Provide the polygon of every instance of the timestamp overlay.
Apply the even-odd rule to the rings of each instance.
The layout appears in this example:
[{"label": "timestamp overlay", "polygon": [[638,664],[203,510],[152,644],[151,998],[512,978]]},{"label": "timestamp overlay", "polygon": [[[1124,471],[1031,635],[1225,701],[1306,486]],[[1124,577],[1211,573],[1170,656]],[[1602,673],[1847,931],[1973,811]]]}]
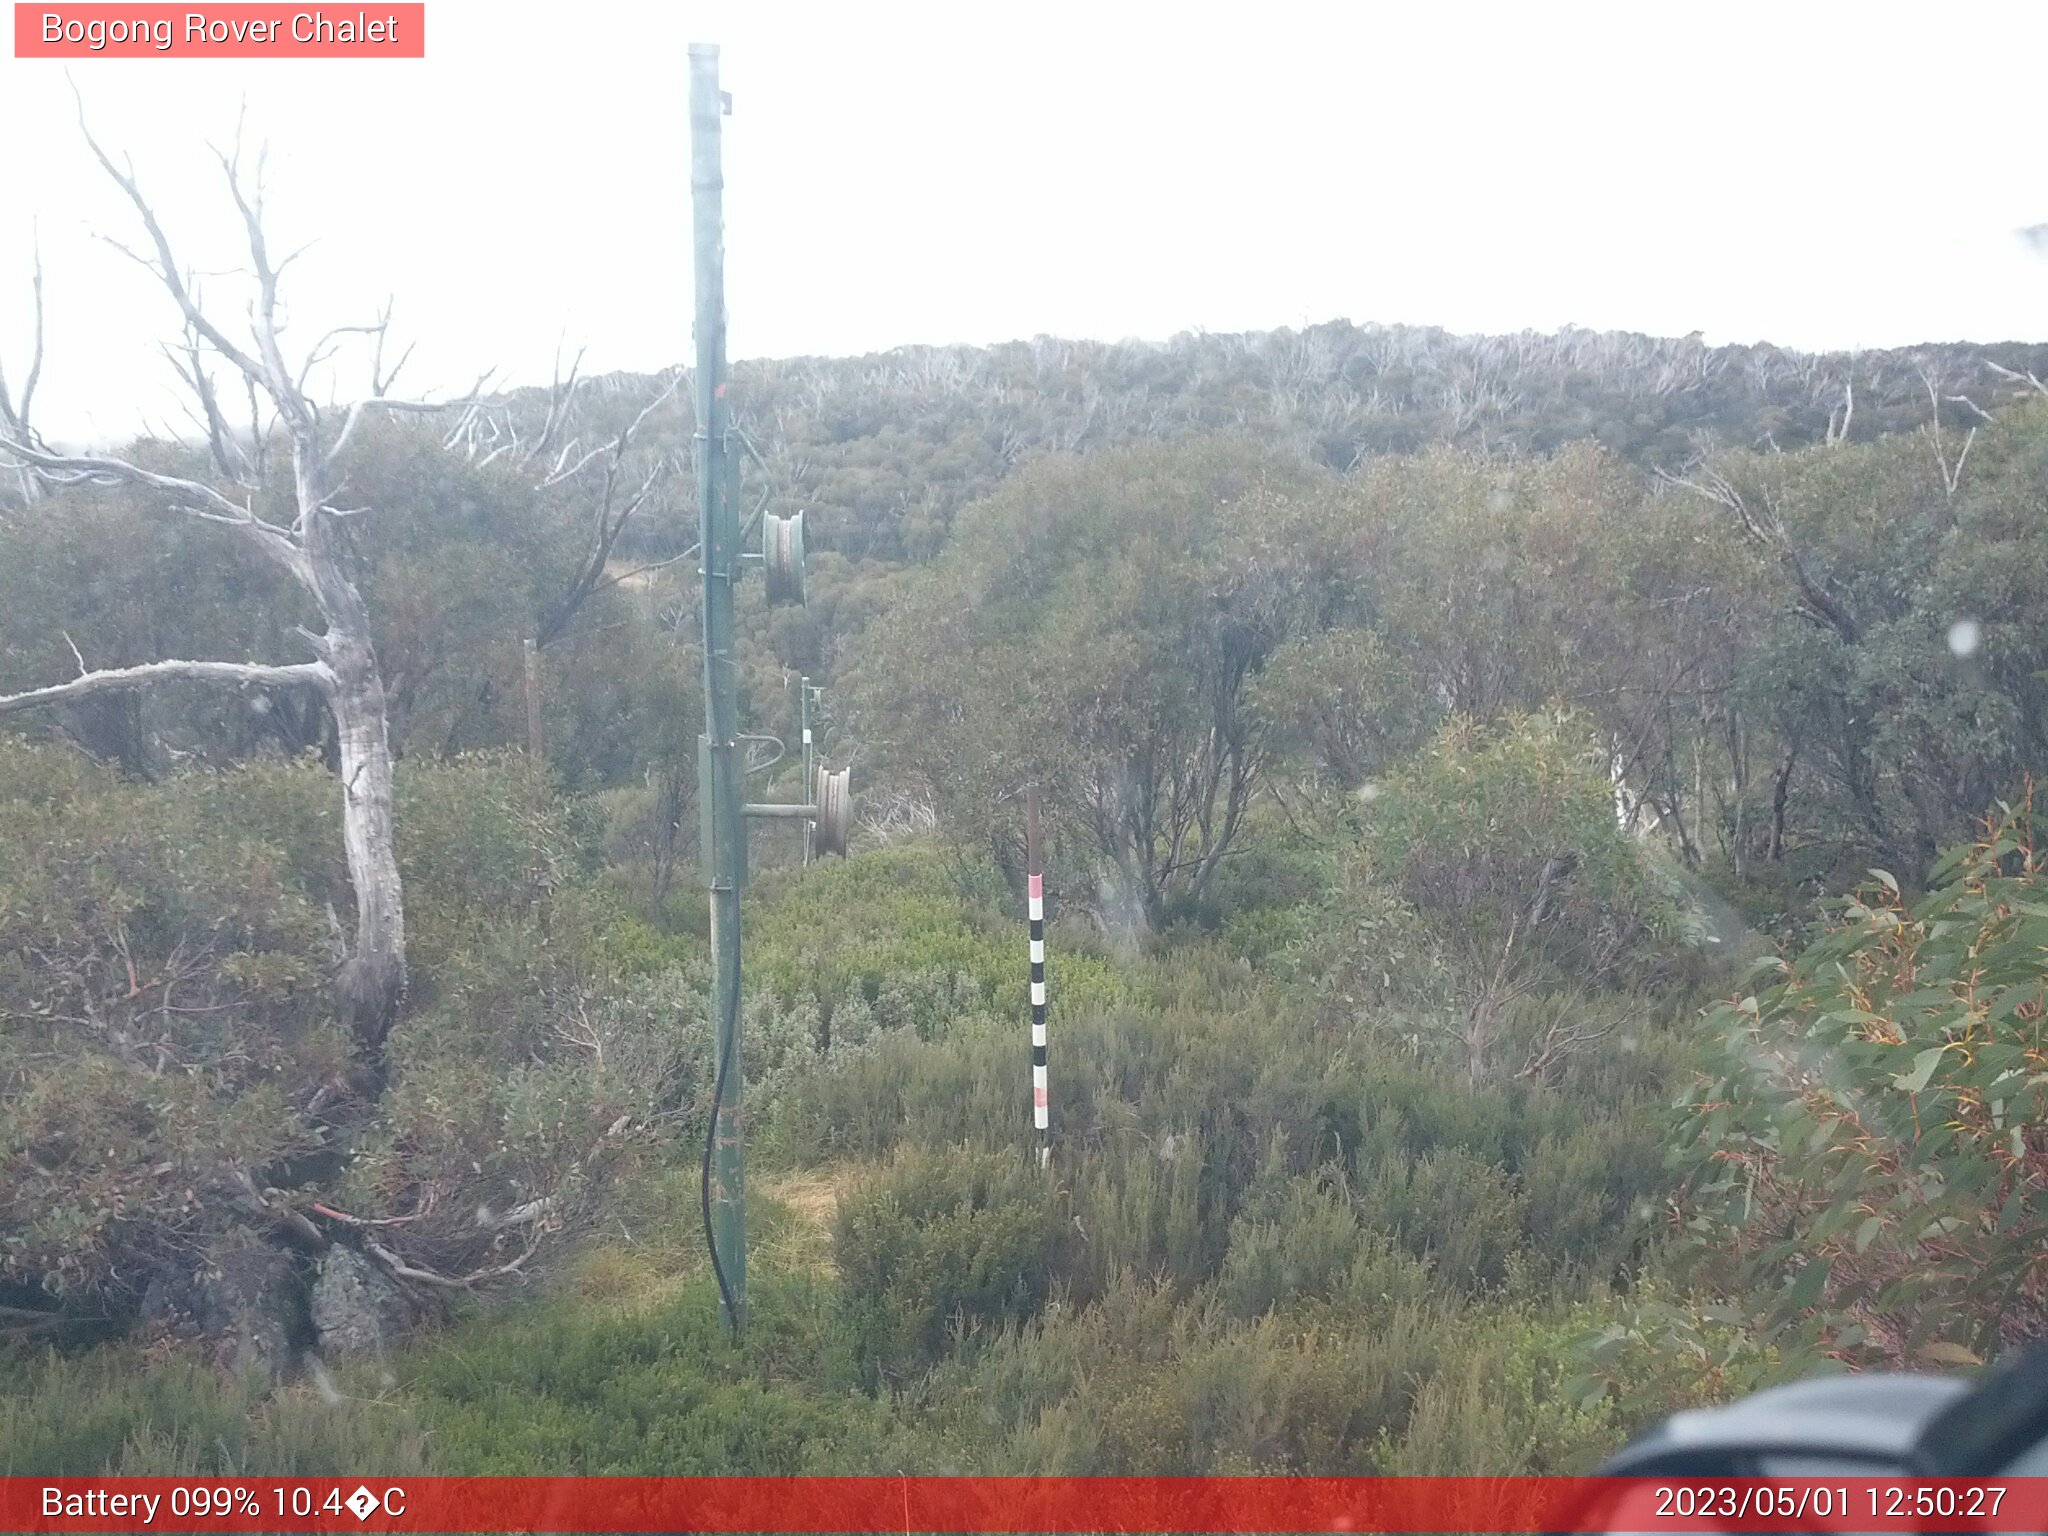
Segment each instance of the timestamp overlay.
[{"label": "timestamp overlay", "polygon": [[0,1530],[24,1532],[858,1532],[1531,1532],[2048,1531],[2048,1478],[1913,1479],[1467,1478],[921,1478],[387,1478],[367,1476],[335,1479],[0,1478]]}]

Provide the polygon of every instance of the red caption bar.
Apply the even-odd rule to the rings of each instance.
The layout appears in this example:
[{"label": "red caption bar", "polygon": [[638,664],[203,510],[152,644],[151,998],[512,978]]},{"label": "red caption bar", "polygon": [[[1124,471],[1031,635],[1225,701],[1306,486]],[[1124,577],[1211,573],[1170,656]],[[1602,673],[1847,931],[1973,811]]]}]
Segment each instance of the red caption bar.
[{"label": "red caption bar", "polygon": [[1862,1479],[1100,1478],[597,1478],[105,1479],[0,1477],[0,1529],[22,1532],[364,1532],[929,1533],[976,1532],[1370,1533],[1533,1532],[2048,1531],[2048,1478],[1949,1480]]},{"label": "red caption bar", "polygon": [[374,3],[369,9],[226,2],[191,7],[162,4],[40,4],[18,1],[14,6],[14,51],[16,58],[425,58],[425,3]]}]

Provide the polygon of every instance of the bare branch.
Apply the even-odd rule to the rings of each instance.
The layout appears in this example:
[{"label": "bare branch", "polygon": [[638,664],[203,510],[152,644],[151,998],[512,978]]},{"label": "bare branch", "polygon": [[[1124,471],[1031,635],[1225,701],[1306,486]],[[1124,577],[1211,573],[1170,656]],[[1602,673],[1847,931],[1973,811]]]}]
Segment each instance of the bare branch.
[{"label": "bare branch", "polygon": [[263,179],[268,147],[259,151],[252,195],[245,192],[239,172],[240,128],[238,123],[236,150],[232,158],[215,152],[223,167],[232,197],[241,213],[259,290],[253,326],[272,396],[295,438],[310,442],[317,426],[311,403],[293,384],[278,341],[279,330],[276,317],[278,277],[283,265],[272,265],[262,218],[264,196]]},{"label": "bare branch", "polygon": [[247,1206],[286,1227],[316,1251],[328,1247],[327,1236],[303,1214],[275,1199],[276,1191],[258,1188],[252,1175],[245,1169],[238,1169],[235,1176]]},{"label": "bare branch", "polygon": [[421,1211],[406,1215],[382,1218],[365,1218],[353,1215],[319,1202],[312,1202],[311,1209],[319,1215],[356,1228],[375,1228],[406,1225],[418,1220],[428,1212]]},{"label": "bare branch", "polygon": [[376,329],[377,339],[371,362],[371,394],[376,397],[386,396],[412,354],[415,344],[409,344],[388,373],[383,370],[383,354],[389,331],[395,301],[388,298]]},{"label": "bare branch", "polygon": [[[33,399],[41,371],[44,348],[44,313],[43,276],[39,244],[37,240],[32,242],[34,264],[31,288],[33,299],[33,340],[28,372],[19,402],[11,397],[4,367],[0,367],[0,445],[11,439],[32,446],[41,446],[31,422]],[[35,501],[42,490],[39,479],[24,466],[16,466],[16,476],[20,495],[24,501]]]},{"label": "bare branch", "polygon": [[1854,616],[1833,597],[1788,532],[1773,497],[1767,489],[1757,503],[1745,497],[1732,481],[1708,464],[1698,465],[1699,479],[1687,478],[1659,468],[1655,474],[1665,483],[1700,496],[1733,512],[1747,537],[1777,555],[1790,570],[1809,618],[1832,630],[1851,645],[1860,639],[1860,626]]},{"label": "bare branch", "polygon": [[561,348],[558,343],[553,381],[550,387],[549,408],[540,436],[530,451],[534,458],[547,451],[556,433],[567,420],[577,387],[581,361],[587,349],[580,349],[572,361],[566,382],[561,376]]},{"label": "bare branch", "polygon": [[482,392],[495,370],[482,373],[467,394],[445,402],[392,399],[379,394],[359,399],[351,405],[341,430],[325,457],[326,464],[330,469],[338,464],[364,416],[372,409],[381,409],[395,414],[432,415],[459,409],[465,413],[455,433],[444,441],[444,447],[451,447],[462,426],[481,402]]},{"label": "bare branch", "polygon": [[[329,502],[340,493],[321,450],[322,415],[282,360],[277,275],[290,262],[273,263],[263,228],[263,163],[260,155],[250,184],[241,177],[240,133],[233,153],[218,155],[243,222],[258,292],[250,317],[256,352],[235,343],[207,316],[129,165],[118,167],[87,129],[80,99],[79,126],[94,155],[139,213],[156,258],[135,256],[169,291],[186,321],[186,377],[196,393],[219,461],[232,473],[233,446],[214,385],[199,355],[203,343],[240,372],[250,401],[249,474],[261,481],[266,403],[292,440],[295,515],[288,525],[257,517],[252,496],[242,503],[198,480],[156,473],[118,459],[50,453],[19,429],[0,430],[0,468],[27,469],[45,483],[130,485],[169,495],[176,510],[233,528],[310,595],[325,625],[321,634],[302,633],[317,660],[291,666],[170,660],[87,673],[69,683],[0,699],[1,714],[170,680],[271,688],[315,686],[333,723],[339,750],[347,862],[357,907],[355,936],[336,980],[348,1029],[365,1051],[380,1053],[407,991],[403,896],[392,831],[392,764],[386,725],[386,698],[371,641],[368,610],[346,566],[347,540],[333,535]],[[312,353],[314,367],[328,349],[325,338]]]},{"label": "bare branch", "polygon": [[265,557],[304,584],[310,580],[303,553],[287,531],[256,516],[251,507],[238,503],[199,481],[150,471],[124,461],[100,456],[51,454],[21,442],[0,438],[0,451],[30,468],[51,484],[129,484],[167,493],[175,498],[174,507],[187,514],[240,529]]},{"label": "bare branch", "polygon": [[253,463],[236,441],[221,409],[213,382],[203,365],[198,334],[188,323],[183,347],[175,350],[167,345],[162,350],[199,402],[203,412],[201,424],[205,429],[215,467],[224,476],[250,489],[257,484]]},{"label": "bare branch", "polygon": [[2006,368],[1988,358],[1983,358],[1982,362],[1995,373],[2008,380],[2017,383],[2025,383],[2038,392],[2048,395],[2048,386],[2030,371],[2020,372]]},{"label": "bare branch", "polygon": [[0,697],[0,716],[38,707],[171,681],[190,681],[224,685],[274,688],[311,685],[327,691],[334,683],[334,674],[323,661],[279,666],[252,663],[170,660],[89,672],[67,683]]},{"label": "bare branch", "polygon": [[1978,429],[1973,425],[1960,452],[1952,465],[1947,457],[1941,427],[1941,397],[1935,381],[1924,368],[1920,370],[1920,376],[1930,396],[1932,441],[1948,499],[1953,500],[1959,485],[1964,465]]},{"label": "bare branch", "polygon": [[263,481],[267,460],[268,430],[262,420],[262,395],[254,381],[244,378],[249,410],[249,433],[253,456],[253,474],[258,485]]},{"label": "bare branch", "polygon": [[1775,546],[1784,536],[1783,525],[1767,501],[1761,511],[1754,509],[1733,483],[1711,465],[1703,463],[1697,466],[1698,479],[1673,474],[1660,468],[1656,470],[1657,477],[1668,485],[1685,490],[1717,504],[1734,513],[1746,534],[1761,543]]},{"label": "bare branch", "polygon": [[356,324],[336,326],[324,333],[309,351],[295,381],[295,387],[303,394],[312,370],[333,356],[339,338],[349,335],[381,336],[384,325],[380,324]]},{"label": "bare branch", "polygon": [[4,370],[0,367],[0,427],[5,427],[10,434],[31,442],[35,441],[30,424],[33,399],[39,380],[44,351],[44,313],[43,272],[38,239],[32,242],[33,264],[31,287],[33,302],[33,339],[29,366],[18,403],[11,398]]},{"label": "bare branch", "polygon": [[1953,497],[1958,487],[1966,461],[1979,429],[1977,425],[1972,425],[1950,473],[1947,477],[1947,489],[1949,496]]},{"label": "bare branch", "polygon": [[[80,130],[96,159],[137,209],[157,255],[154,262],[113,240],[108,242],[151,270],[168,290],[189,324],[250,380],[269,390],[272,382],[260,363],[235,343],[203,312],[190,291],[163,228],[140,189],[131,164],[126,172],[117,166],[92,134],[85,118],[83,102],[74,87]],[[238,186],[235,192],[238,204],[242,201]]]},{"label": "bare branch", "polygon": [[549,1229],[537,1223],[527,1246],[515,1259],[499,1265],[480,1268],[465,1276],[453,1277],[410,1265],[387,1247],[367,1235],[362,1239],[364,1247],[397,1277],[446,1289],[468,1289],[487,1280],[523,1273],[523,1266],[538,1250]]},{"label": "bare branch", "polygon": [[619,440],[591,448],[572,464],[568,462],[576,447],[576,441],[572,440],[561,449],[554,464],[539,482],[540,488],[548,489],[574,478],[591,463],[606,453],[617,449]]},{"label": "bare branch", "polygon": [[[562,634],[578,610],[595,593],[617,583],[605,579],[611,556],[624,529],[671,471],[667,458],[658,458],[623,505],[614,510],[625,457],[636,432],[657,408],[673,397],[683,378],[679,370],[672,372],[668,384],[642,407],[630,424],[608,445],[611,457],[594,522],[590,551],[570,586],[536,635],[536,647],[543,647]],[[556,474],[543,481],[544,486],[557,484],[568,475]]]},{"label": "bare branch", "polygon": [[642,576],[663,570],[696,556],[701,548],[700,544],[694,543],[686,549],[666,558],[637,565],[629,569],[607,577],[596,586],[595,591],[606,590]]},{"label": "bare branch", "polygon": [[34,316],[34,330],[30,365],[23,385],[18,414],[24,429],[30,420],[34,396],[38,385],[44,356],[44,314],[43,271],[38,240],[32,235],[33,260],[32,285]]}]

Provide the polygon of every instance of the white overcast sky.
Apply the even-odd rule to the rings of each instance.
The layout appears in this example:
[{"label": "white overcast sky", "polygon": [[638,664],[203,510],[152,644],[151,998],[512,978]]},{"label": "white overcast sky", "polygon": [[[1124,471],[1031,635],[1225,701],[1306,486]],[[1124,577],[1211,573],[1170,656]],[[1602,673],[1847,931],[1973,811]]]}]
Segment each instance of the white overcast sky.
[{"label": "white overcast sky", "polygon": [[398,330],[418,343],[411,388],[461,389],[486,365],[517,382],[545,382],[558,337],[588,346],[588,367],[652,370],[688,355],[690,310],[685,46],[701,38],[725,49],[730,338],[734,357],[856,353],[916,342],[990,342],[1042,333],[1115,340],[1353,319],[1493,331],[1571,324],[1819,348],[2048,338],[2048,267],[2014,233],[2048,220],[2041,71],[2048,56],[2048,5],[1678,3],[1457,5],[1434,0],[1208,3],[728,4],[429,0],[425,61],[0,61],[0,142],[11,144],[0,206],[0,356],[17,382],[26,358],[32,218],[47,269],[49,352],[38,424],[60,436],[118,437],[176,416],[159,342],[174,332],[165,297],[94,234],[132,237],[134,223],[75,132],[67,69],[103,142],[129,154],[187,261],[233,268],[234,222],[206,144],[230,138],[239,102],[269,145],[273,245],[318,241],[287,278],[298,341],[396,298]]}]

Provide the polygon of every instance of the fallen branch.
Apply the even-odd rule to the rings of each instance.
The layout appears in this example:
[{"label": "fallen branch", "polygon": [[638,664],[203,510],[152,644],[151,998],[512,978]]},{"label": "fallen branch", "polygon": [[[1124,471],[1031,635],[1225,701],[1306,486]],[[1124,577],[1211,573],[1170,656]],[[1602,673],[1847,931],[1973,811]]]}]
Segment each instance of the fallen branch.
[{"label": "fallen branch", "polygon": [[476,1218],[476,1225],[484,1231],[495,1232],[509,1227],[526,1225],[539,1221],[552,1211],[556,1203],[552,1197],[540,1197],[526,1202],[502,1214],[494,1213],[486,1206],[479,1206]]},{"label": "fallen branch", "polygon": [[533,1236],[518,1257],[504,1264],[479,1269],[460,1277],[447,1276],[409,1264],[374,1238],[364,1237],[364,1247],[398,1278],[446,1289],[469,1289],[483,1282],[512,1275],[523,1275],[523,1265],[537,1250],[549,1229],[537,1224]]},{"label": "fallen branch", "polygon": [[236,1177],[247,1198],[261,1214],[281,1224],[298,1236],[316,1251],[323,1251],[329,1246],[327,1236],[302,1213],[270,1198],[274,1191],[258,1189],[253,1178],[247,1170],[238,1170]]},{"label": "fallen branch", "polygon": [[310,1208],[318,1215],[358,1229],[387,1227],[409,1224],[427,1213],[423,1211],[408,1215],[386,1218],[363,1218],[340,1211],[315,1201]]}]

